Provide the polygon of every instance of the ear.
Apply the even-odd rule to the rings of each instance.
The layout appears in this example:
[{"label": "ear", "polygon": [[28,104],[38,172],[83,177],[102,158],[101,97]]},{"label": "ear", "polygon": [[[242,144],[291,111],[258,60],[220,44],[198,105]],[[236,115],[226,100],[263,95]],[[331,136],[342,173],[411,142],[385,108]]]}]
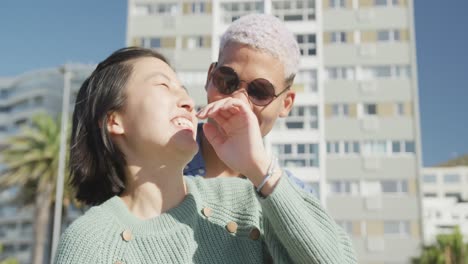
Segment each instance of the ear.
[{"label": "ear", "polygon": [[123,125],[122,118],[120,114],[116,112],[112,112],[107,114],[107,129],[111,135],[120,135],[124,134],[125,131]]},{"label": "ear", "polygon": [[279,117],[287,117],[292,108],[294,104],[295,96],[296,95],[295,91],[289,90],[286,94],[282,101],[282,109],[279,114]]},{"label": "ear", "polygon": [[210,78],[212,71],[216,68],[217,64],[217,62],[214,62],[210,64],[206,79],[205,86],[205,91],[208,87],[208,83],[209,85]]}]

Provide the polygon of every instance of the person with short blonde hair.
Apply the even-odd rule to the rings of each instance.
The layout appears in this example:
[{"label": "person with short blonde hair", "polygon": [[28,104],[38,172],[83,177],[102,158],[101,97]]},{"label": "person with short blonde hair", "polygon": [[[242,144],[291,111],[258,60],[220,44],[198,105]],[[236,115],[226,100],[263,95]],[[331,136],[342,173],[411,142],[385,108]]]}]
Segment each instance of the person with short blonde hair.
[{"label": "person with short blonde hair", "polygon": [[[210,65],[206,82],[207,100],[210,103],[227,97],[238,98],[245,101],[250,107],[257,117],[263,138],[271,131],[277,119],[288,116],[293,106],[296,94],[291,88],[300,64],[300,52],[298,44],[292,32],[287,29],[284,23],[275,16],[264,14],[252,14],[241,17],[232,23],[221,37],[219,50],[218,61]],[[198,152],[184,170],[184,175],[193,176],[202,176],[209,178],[222,176],[229,177],[244,177],[238,172],[228,166],[219,158],[206,138],[200,124],[198,128],[197,141],[200,147]],[[287,176],[297,185],[307,191],[316,194],[312,188],[295,177],[291,172],[286,170]]]}]

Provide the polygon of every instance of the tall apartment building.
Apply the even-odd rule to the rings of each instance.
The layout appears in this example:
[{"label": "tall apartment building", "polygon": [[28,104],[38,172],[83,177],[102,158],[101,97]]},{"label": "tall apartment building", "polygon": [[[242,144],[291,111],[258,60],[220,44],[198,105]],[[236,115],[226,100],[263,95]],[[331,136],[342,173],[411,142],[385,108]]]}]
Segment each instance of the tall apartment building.
[{"label": "tall apartment building", "polygon": [[[64,83],[63,74],[59,68],[37,70],[13,77],[5,78],[0,78],[0,150],[7,147],[8,137],[17,135],[23,126],[29,126],[34,115],[41,112],[56,116],[61,114],[62,98]],[[3,247],[3,252],[0,256],[0,260],[10,256],[17,258],[23,264],[30,263],[33,249],[33,225],[34,217],[32,207],[21,207],[12,201],[18,191],[17,187],[5,190],[0,190],[0,243]],[[71,73],[71,95],[70,102],[72,111],[76,95],[81,84],[90,74],[95,66],[85,65],[68,65],[68,69]],[[70,207],[67,214],[67,224],[78,216],[79,212]],[[0,171],[6,166],[0,163]],[[44,263],[49,262],[46,254]]]},{"label": "tall apartment building", "polygon": [[199,106],[206,103],[204,87],[208,65],[217,59],[220,37],[231,22],[243,15],[251,13],[268,13],[279,17],[296,36],[301,50],[301,68],[292,87],[297,93],[295,105],[289,117],[279,121],[266,140],[268,147],[278,155],[280,163],[304,181],[316,187],[322,203],[335,218],[351,235],[360,263],[408,263],[410,258],[418,254],[422,239],[421,212],[418,177],[421,157],[413,9],[413,1],[409,0],[237,0],[207,0],[203,1],[175,0],[128,0],[127,44],[156,49],[166,55]]}]

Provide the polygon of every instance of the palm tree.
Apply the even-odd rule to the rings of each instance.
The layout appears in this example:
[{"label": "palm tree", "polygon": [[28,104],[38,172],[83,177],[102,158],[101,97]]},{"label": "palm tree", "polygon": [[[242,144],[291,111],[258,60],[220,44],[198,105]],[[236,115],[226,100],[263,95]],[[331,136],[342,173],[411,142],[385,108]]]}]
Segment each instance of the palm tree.
[{"label": "palm tree", "polygon": [[[8,139],[9,148],[5,149],[1,158],[6,167],[0,176],[0,188],[6,188],[16,186],[20,188],[18,200],[25,205],[34,205],[35,212],[34,231],[33,264],[44,263],[45,259],[50,251],[50,248],[46,248],[47,242],[47,238],[50,237],[50,229],[52,218],[50,217],[53,203],[55,199],[56,180],[59,156],[60,134],[60,122],[45,114],[40,114],[32,118],[32,127],[23,127],[21,133]],[[66,185],[64,192],[65,201],[63,206],[67,206],[69,201],[73,201],[71,189]],[[65,173],[66,177],[70,173]]]}]

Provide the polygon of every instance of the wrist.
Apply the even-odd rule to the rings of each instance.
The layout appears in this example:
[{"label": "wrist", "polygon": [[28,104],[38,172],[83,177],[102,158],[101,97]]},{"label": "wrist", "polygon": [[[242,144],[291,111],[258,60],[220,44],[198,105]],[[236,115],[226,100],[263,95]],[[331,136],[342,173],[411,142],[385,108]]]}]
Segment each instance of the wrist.
[{"label": "wrist", "polygon": [[267,197],[268,196],[273,192],[283,173],[282,169],[278,167],[273,173],[273,174],[268,180],[258,194],[263,197]]},{"label": "wrist", "polygon": [[282,171],[279,167],[277,157],[273,156],[268,167],[267,172],[262,175],[264,175],[262,181],[258,184],[253,184],[255,185],[255,189],[258,194],[264,197],[268,196],[274,189],[278,180],[282,173]]}]

